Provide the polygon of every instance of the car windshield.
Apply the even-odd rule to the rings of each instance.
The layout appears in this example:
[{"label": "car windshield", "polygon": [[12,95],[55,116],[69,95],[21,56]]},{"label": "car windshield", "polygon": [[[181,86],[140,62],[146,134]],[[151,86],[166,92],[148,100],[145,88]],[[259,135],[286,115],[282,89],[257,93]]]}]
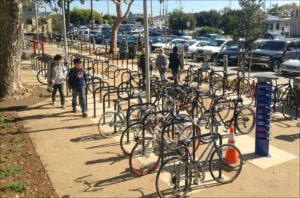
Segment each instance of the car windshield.
[{"label": "car windshield", "polygon": [[227,49],[232,50],[237,50],[239,46],[240,45],[236,42],[232,42],[227,45]]},{"label": "car windshield", "polygon": [[271,41],[267,41],[269,42],[265,42],[261,45],[260,49],[268,50],[272,50],[281,51],[285,50],[285,46],[286,46],[285,42],[279,42]]},{"label": "car windshield", "polygon": [[190,46],[196,43],[198,41],[188,41],[187,40],[186,45]]},{"label": "car windshield", "polygon": [[224,40],[213,40],[209,42],[208,45],[208,46],[212,46],[219,47],[226,41]]}]

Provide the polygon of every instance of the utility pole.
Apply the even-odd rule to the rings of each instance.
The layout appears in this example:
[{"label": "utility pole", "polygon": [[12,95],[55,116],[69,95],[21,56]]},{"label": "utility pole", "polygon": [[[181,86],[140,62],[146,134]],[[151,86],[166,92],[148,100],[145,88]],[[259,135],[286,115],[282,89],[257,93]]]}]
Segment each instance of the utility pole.
[{"label": "utility pole", "polygon": [[62,9],[63,25],[63,29],[64,45],[65,61],[65,62],[69,62],[68,60],[68,56],[67,41],[66,30],[66,26],[65,11],[65,2],[66,1],[62,0],[62,7],[61,5]]},{"label": "utility pole", "polygon": [[145,57],[146,75],[146,79],[143,80],[145,80],[146,88],[146,96],[147,102],[149,102],[151,101],[150,90],[150,79],[149,60],[150,56],[149,45],[149,36],[148,21],[147,4],[147,0],[143,0],[144,18],[144,30],[145,48]]},{"label": "utility pole", "polygon": [[89,1],[91,2],[91,28],[93,31],[93,23],[94,25],[93,18],[93,0]]},{"label": "utility pole", "polygon": [[39,31],[38,16],[38,12],[37,1],[35,0],[34,4],[35,2],[35,12],[36,26],[36,34],[37,42],[38,56],[40,55],[40,46]]}]

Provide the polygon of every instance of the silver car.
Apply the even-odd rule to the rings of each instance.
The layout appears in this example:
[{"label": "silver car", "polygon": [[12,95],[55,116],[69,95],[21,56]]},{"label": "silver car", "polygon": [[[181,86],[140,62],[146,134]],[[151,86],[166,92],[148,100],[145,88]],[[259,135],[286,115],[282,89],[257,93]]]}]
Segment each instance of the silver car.
[{"label": "silver car", "polygon": [[300,52],[299,52],[297,53],[296,53],[295,57],[286,61],[282,62],[279,68],[279,70],[281,73],[285,73],[296,74],[294,73],[300,74]]}]

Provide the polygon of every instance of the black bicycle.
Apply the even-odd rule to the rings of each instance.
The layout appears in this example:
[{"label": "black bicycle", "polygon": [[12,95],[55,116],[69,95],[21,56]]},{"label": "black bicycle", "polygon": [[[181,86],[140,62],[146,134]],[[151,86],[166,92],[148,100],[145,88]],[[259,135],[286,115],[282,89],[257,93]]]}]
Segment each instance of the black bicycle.
[{"label": "black bicycle", "polygon": [[209,134],[195,136],[191,138],[186,138],[179,142],[180,146],[177,150],[182,156],[178,155],[167,160],[162,164],[156,176],[156,190],[160,198],[161,197],[187,197],[189,192],[191,191],[194,185],[198,185],[205,180],[205,174],[209,171],[213,179],[218,182],[224,184],[232,182],[238,177],[242,169],[243,161],[241,152],[237,147],[231,144],[222,144],[222,136],[216,132],[201,154],[198,159],[194,158],[192,153],[189,150],[189,146],[195,139],[201,139]]}]

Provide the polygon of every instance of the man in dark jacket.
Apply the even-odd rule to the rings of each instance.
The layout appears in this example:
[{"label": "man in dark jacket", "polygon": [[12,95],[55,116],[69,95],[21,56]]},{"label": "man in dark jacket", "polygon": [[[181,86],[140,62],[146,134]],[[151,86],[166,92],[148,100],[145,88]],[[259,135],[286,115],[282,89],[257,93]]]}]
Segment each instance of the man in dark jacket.
[{"label": "man in dark jacket", "polygon": [[177,46],[174,46],[173,49],[173,53],[170,54],[169,61],[169,67],[172,71],[174,82],[176,85],[178,81],[178,75],[179,67],[182,68],[182,66],[179,54],[178,55],[178,50]]}]

